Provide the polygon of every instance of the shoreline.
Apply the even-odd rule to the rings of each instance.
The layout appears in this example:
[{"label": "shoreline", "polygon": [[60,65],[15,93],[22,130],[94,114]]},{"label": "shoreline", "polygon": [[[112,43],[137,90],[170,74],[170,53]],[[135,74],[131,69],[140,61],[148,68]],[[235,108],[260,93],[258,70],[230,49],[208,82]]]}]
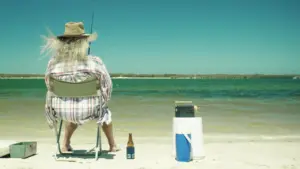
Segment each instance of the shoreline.
[{"label": "shoreline", "polygon": [[[265,78],[272,79],[284,78],[287,79],[300,79],[300,75],[298,74],[129,74],[111,73],[110,75],[112,79],[267,79]],[[44,75],[42,74],[6,74],[0,73],[0,79],[44,79]]]},{"label": "shoreline", "polygon": [[[198,80],[203,79],[201,80],[218,79],[228,80],[235,79],[271,79],[285,79],[298,80],[300,79],[300,75],[299,77],[295,76],[296,77],[245,77],[247,78],[243,77],[200,77],[196,78],[188,77],[178,77],[174,78],[170,77],[112,77],[111,79],[131,80],[132,79],[145,79],[149,80],[160,79],[168,79],[172,80],[177,79],[185,79]],[[15,79],[21,80],[19,79],[44,79],[44,77],[0,77],[0,81],[2,79],[6,80]]]}]

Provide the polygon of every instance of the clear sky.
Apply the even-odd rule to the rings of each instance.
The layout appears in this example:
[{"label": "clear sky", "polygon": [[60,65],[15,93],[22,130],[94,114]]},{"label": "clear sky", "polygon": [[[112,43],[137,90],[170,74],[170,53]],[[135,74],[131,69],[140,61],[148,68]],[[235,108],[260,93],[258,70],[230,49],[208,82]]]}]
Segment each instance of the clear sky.
[{"label": "clear sky", "polygon": [[189,73],[210,74],[219,73],[250,74],[254,73],[277,74],[300,74],[300,0],[294,0],[153,0],[2,0],[0,6],[1,36],[0,73],[44,73],[49,58],[41,58],[40,47],[43,41],[40,36],[47,34],[46,28],[49,27],[56,35],[64,33],[64,23],[70,21],[84,21],[87,33],[90,29],[92,11],[95,11],[94,29],[99,35],[97,41],[92,44],[91,52],[102,58],[110,73]]}]

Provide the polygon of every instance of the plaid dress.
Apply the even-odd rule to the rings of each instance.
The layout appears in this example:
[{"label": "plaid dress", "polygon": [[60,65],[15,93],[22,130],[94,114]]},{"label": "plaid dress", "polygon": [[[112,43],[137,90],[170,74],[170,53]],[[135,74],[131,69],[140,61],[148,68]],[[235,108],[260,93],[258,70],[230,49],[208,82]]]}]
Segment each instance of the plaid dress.
[{"label": "plaid dress", "polygon": [[[87,61],[83,62],[77,63],[71,71],[65,71],[66,64],[64,62],[55,64],[52,59],[48,63],[48,65],[45,76],[45,81],[48,91],[47,90],[45,109],[45,115],[50,128],[52,128],[58,117],[66,121],[75,123],[81,125],[88,121],[98,118],[97,123],[102,125],[104,122],[108,124],[111,122],[111,113],[107,106],[107,104],[111,97],[112,87],[112,82],[109,74],[105,66],[100,58],[95,56],[89,56]],[[96,77],[100,79],[101,89],[97,92],[102,92],[102,114],[100,114],[99,107],[100,109],[99,101],[99,97],[91,97],[73,98],[57,97],[53,95],[50,90],[49,79],[50,74],[54,78],[60,80],[74,83],[83,81],[91,77]],[[51,98],[52,100],[52,113],[51,113],[49,105]]]}]

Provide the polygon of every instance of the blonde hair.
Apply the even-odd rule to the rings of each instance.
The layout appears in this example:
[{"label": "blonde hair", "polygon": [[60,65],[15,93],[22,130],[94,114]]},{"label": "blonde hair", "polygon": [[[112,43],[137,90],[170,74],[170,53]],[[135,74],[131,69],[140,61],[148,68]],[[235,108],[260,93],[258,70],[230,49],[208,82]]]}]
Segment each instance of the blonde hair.
[{"label": "blonde hair", "polygon": [[86,61],[88,57],[87,51],[89,47],[89,43],[97,39],[97,33],[94,33],[87,37],[73,38],[58,38],[55,36],[50,32],[50,36],[42,36],[45,42],[43,46],[41,48],[41,54],[50,55],[52,58],[52,63],[56,64],[57,63],[65,63],[65,65],[69,65],[65,69],[72,68],[73,68],[76,63]]}]

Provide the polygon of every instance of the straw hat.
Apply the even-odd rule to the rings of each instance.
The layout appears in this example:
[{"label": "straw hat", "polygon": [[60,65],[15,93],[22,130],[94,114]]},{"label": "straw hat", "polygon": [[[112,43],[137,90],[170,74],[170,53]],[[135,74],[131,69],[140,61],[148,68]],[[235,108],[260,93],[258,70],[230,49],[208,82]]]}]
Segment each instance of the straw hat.
[{"label": "straw hat", "polygon": [[83,22],[67,22],[65,25],[65,30],[63,35],[56,36],[59,38],[66,38],[79,37],[77,38],[82,37],[86,37],[90,36],[90,34],[86,34],[84,29],[84,25]]}]

